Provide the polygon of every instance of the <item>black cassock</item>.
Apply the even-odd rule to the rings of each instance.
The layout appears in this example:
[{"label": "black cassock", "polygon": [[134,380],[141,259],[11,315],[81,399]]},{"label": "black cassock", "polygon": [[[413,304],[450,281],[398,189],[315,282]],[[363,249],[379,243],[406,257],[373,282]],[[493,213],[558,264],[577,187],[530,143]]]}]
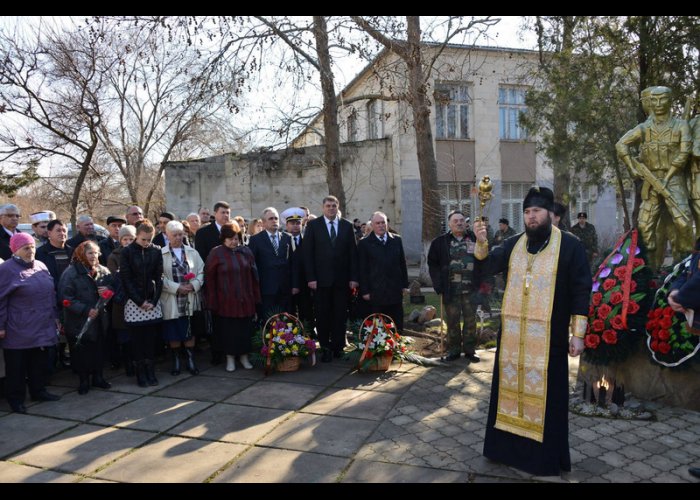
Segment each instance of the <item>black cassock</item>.
[{"label": "black cassock", "polygon": [[[499,362],[500,348],[496,353],[489,411],[483,453],[488,458],[535,475],[558,475],[563,471],[571,471],[568,435],[568,362],[569,324],[572,315],[588,316],[592,279],[583,243],[570,233],[562,232],[551,321],[551,332],[544,431],[542,443],[495,428],[499,387]],[[476,262],[476,267],[480,274],[486,275],[506,272],[511,254],[521,234],[508,238],[502,245],[490,250],[488,259]],[[531,240],[528,246],[528,253],[535,254],[549,240],[545,237],[537,241]],[[498,341],[500,347],[501,332],[499,328]]]}]

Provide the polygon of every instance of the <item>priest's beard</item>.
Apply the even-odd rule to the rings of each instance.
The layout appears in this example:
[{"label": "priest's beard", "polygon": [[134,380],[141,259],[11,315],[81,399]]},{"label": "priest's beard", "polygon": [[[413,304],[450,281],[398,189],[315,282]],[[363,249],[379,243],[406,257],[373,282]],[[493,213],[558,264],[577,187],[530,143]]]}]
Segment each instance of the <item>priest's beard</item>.
[{"label": "priest's beard", "polygon": [[552,226],[552,221],[551,217],[549,213],[547,213],[546,219],[541,223],[535,227],[531,227],[526,225],[525,230],[527,236],[529,240],[536,241],[542,241],[546,239],[550,235]]}]

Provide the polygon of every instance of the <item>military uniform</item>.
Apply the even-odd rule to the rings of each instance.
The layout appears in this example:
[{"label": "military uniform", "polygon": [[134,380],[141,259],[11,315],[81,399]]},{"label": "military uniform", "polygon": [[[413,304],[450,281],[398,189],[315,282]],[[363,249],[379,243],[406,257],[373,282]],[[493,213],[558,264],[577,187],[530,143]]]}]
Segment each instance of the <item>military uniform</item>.
[{"label": "military uniform", "polygon": [[[516,234],[516,231],[512,227],[508,227],[508,229],[504,231],[499,229],[494,235],[492,245],[490,242],[489,246],[497,246],[503,243],[504,240]],[[487,240],[488,238],[488,232],[487,234]]]},{"label": "military uniform", "polygon": [[571,229],[571,233],[581,240],[586,250],[586,254],[589,262],[591,265],[595,254],[598,252],[598,243],[597,234],[594,225],[586,222],[583,228],[578,224],[575,224]]}]

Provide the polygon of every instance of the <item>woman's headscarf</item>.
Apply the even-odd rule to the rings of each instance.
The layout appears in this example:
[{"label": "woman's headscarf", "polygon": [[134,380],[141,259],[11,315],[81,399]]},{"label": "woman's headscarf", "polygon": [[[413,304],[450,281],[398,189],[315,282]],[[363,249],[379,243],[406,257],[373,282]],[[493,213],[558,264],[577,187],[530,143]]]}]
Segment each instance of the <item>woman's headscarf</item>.
[{"label": "woman's headscarf", "polygon": [[92,275],[97,271],[89,262],[86,256],[86,250],[88,245],[92,245],[99,249],[99,247],[95,241],[87,240],[78,245],[78,247],[74,250],[72,260],[81,264],[86,268],[91,275]]}]

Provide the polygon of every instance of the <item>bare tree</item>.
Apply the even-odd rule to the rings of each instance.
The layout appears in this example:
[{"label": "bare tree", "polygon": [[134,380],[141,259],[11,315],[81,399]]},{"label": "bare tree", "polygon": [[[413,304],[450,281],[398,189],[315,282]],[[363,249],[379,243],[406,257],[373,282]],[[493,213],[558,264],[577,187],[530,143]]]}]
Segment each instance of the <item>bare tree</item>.
[{"label": "bare tree", "polygon": [[82,186],[90,168],[92,160],[98,145],[97,130],[101,123],[100,107],[103,79],[102,69],[107,66],[96,43],[80,39],[76,34],[58,29],[43,31],[36,26],[23,32],[0,30],[0,48],[2,55],[0,66],[0,100],[5,112],[6,120],[0,130],[0,163],[20,164],[29,160],[36,161],[46,158],[60,159],[69,167],[79,171],[72,193],[70,207],[71,219],[75,221]]}]

